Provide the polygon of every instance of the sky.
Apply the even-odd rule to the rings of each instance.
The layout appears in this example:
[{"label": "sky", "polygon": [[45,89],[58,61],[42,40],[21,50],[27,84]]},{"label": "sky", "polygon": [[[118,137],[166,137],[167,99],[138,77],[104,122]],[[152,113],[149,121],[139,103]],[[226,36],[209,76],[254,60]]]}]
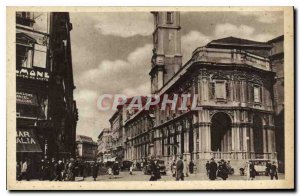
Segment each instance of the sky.
[{"label": "sky", "polygon": [[[79,120],[77,126],[77,134],[90,136],[96,141],[99,134],[103,128],[110,127],[109,120],[114,111],[101,111],[97,109],[97,100],[100,95],[107,94],[124,94],[128,96],[141,95],[146,95],[150,94],[150,78],[149,74],[151,66],[152,46],[152,33],[154,29],[154,23],[152,14],[148,12],[120,12],[74,13],[70,12],[70,18],[74,28],[71,32],[72,56],[75,87],[74,96],[79,112]],[[205,45],[212,40],[231,36],[258,41],[267,41],[283,34],[283,12],[230,12],[181,12],[181,39],[183,60],[183,64],[189,60],[194,49]]]}]

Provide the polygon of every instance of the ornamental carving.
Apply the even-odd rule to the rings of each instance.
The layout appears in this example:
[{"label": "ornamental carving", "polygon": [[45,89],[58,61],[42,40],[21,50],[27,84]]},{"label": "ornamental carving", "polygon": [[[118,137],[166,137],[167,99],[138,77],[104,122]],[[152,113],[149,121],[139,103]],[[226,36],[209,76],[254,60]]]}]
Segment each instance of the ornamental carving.
[{"label": "ornamental carving", "polygon": [[226,72],[225,73],[220,71],[216,72],[216,73],[212,75],[211,79],[214,79],[212,80],[217,79],[224,80],[228,80],[229,78]]},{"label": "ornamental carving", "polygon": [[210,110],[209,112],[210,120],[214,114],[221,112],[225,113],[229,115],[232,121],[233,121],[234,117],[234,112],[231,110]]}]

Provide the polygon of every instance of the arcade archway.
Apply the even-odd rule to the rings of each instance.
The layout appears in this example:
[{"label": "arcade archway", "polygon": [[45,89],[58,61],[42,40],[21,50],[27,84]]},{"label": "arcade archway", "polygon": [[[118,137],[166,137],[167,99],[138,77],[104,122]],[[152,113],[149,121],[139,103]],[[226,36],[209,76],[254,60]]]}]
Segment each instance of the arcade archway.
[{"label": "arcade archway", "polygon": [[213,151],[226,152],[231,151],[231,143],[232,145],[231,138],[231,119],[228,114],[221,112],[217,112],[219,113],[214,114],[211,120],[211,150]]},{"label": "arcade archway", "polygon": [[254,151],[256,153],[263,153],[263,122],[261,117],[257,115],[254,115],[253,118],[253,135]]}]

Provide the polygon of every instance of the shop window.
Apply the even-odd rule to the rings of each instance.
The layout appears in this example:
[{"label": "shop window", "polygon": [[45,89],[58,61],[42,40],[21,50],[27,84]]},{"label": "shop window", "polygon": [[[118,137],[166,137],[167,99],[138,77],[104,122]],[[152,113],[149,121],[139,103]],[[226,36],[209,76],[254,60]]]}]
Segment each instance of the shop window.
[{"label": "shop window", "polygon": [[173,13],[173,12],[167,12],[167,24],[173,24],[173,19],[174,21],[173,16],[174,18]]}]

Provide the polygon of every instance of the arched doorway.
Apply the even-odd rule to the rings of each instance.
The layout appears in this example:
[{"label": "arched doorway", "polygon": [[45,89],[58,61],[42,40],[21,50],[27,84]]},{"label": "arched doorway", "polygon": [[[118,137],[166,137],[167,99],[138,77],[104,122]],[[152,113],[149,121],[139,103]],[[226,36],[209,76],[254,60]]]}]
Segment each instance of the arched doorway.
[{"label": "arched doorway", "polygon": [[254,151],[256,153],[263,153],[263,123],[262,118],[258,115],[254,115],[253,118],[253,135]]},{"label": "arched doorway", "polygon": [[219,113],[214,114],[211,120],[211,150],[214,151],[226,152],[231,151],[231,147],[232,143],[231,138],[231,119],[228,115],[228,114],[221,112],[217,112]]}]

